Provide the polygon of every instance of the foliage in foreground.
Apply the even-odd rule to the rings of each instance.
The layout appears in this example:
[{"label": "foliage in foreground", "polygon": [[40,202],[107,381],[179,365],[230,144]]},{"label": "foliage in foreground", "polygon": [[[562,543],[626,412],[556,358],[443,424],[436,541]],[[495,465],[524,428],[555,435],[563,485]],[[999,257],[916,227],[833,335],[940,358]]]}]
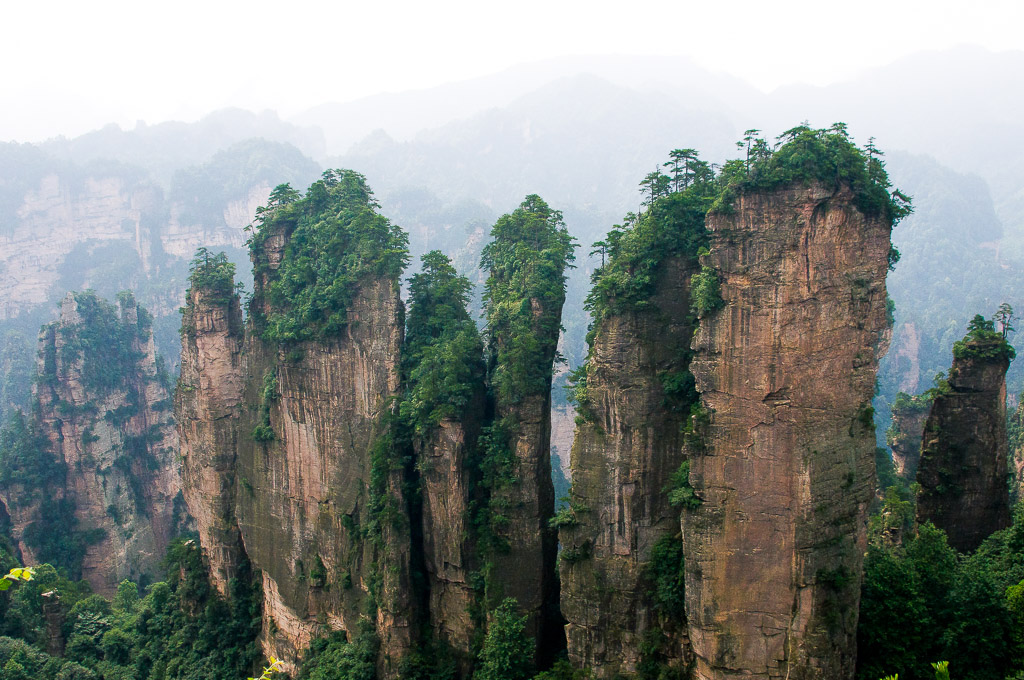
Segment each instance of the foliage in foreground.
[{"label": "foliage in foreground", "polygon": [[[927,680],[933,677],[932,661],[949,658],[950,675],[962,680],[1002,680],[1016,671],[1024,670],[1024,506],[1018,506],[1012,526],[989,537],[973,555],[961,555],[948,545],[945,533],[928,523],[921,526],[901,544],[887,545],[878,529],[887,522],[872,521],[875,536],[866,558],[858,633],[858,679],[873,680],[897,670],[902,680]],[[897,518],[887,524],[903,524],[914,511],[892,488],[879,516]]]},{"label": "foliage in foreground", "polygon": [[[49,565],[39,567],[33,580],[4,593],[0,643],[0,677],[23,680],[208,680],[212,678],[249,678],[261,658],[255,642],[260,628],[260,591],[254,587],[246,568],[230,583],[231,597],[227,602],[211,588],[195,542],[178,540],[170,547],[166,563],[168,581],[154,583],[141,598],[136,584],[125,580],[112,601],[91,593],[86,582],[70,582]],[[57,591],[65,620],[61,638],[66,648],[63,660],[45,654],[48,633],[43,611],[43,593]]]}]

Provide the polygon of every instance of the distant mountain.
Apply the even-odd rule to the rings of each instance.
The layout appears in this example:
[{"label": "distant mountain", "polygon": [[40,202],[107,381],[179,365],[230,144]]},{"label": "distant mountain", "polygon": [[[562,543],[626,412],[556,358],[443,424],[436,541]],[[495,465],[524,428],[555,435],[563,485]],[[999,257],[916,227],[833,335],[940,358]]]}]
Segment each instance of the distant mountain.
[{"label": "distant mountain", "polygon": [[564,57],[518,65],[495,74],[421,90],[381,94],[344,103],[326,103],[290,118],[296,125],[320,127],[325,133],[328,152],[333,155],[346,154],[351,146],[377,130],[382,130],[395,140],[408,141],[422,130],[441,127],[450,122],[468,118],[487,110],[507,106],[519,98],[552,82],[580,75],[591,75],[620,86],[642,91],[657,91],[680,98],[690,107],[710,110],[740,111],[763,95],[747,83],[733,76],[706,70],[687,57],[601,55]]}]

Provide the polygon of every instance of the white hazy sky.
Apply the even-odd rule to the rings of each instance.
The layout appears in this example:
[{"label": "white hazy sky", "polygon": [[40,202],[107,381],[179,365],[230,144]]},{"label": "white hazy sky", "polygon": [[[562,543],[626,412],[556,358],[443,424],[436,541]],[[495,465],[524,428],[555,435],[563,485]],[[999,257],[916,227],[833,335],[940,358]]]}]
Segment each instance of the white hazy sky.
[{"label": "white hazy sky", "polygon": [[605,0],[400,0],[268,1],[178,0],[162,3],[117,0],[8,0],[0,11],[0,140],[33,141],[58,134],[75,135],[111,121],[132,127],[136,121],[191,120],[229,104],[254,109],[273,108],[286,117],[323,102],[350,100],[380,92],[422,88],[490,73],[521,62],[578,54],[685,55],[713,70],[734,74],[765,90],[790,82],[828,83],[921,50],[973,43],[994,50],[1024,50],[1024,0],[864,0],[838,3],[827,0],[641,0],[609,2]]}]

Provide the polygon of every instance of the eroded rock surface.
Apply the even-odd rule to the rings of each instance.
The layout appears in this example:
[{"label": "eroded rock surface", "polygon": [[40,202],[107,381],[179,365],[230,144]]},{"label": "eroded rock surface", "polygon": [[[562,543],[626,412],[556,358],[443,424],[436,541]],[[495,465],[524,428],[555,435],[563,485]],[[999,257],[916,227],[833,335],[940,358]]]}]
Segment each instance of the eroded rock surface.
[{"label": "eroded rock surface", "polygon": [[946,532],[951,546],[961,551],[974,550],[989,534],[1010,525],[1007,454],[1005,374],[1010,361],[1003,353],[984,357],[986,346],[968,341],[966,355],[954,359],[948,380],[948,388],[939,392],[934,401],[924,429],[917,480],[921,487],[917,501],[917,521],[930,521]]},{"label": "eroded rock surface", "polygon": [[[131,295],[123,294],[116,308],[90,294],[68,294],[63,300],[59,319],[41,329],[34,411],[29,427],[41,436],[36,454],[49,459],[50,474],[38,489],[5,489],[5,503],[12,517],[12,532],[27,563],[57,559],[51,548],[37,549],[32,542],[57,543],[73,563],[64,565],[89,582],[96,592],[111,597],[122,579],[160,578],[160,565],[172,536],[187,522],[179,471],[174,459],[177,445],[168,383],[158,367],[148,313],[137,306]],[[25,532],[36,532],[37,539],[31,541]],[[82,545],[79,555],[72,545]]]},{"label": "eroded rock surface", "polygon": [[588,405],[583,410],[572,452],[572,487],[570,517],[560,531],[563,552],[561,561],[562,611],[567,620],[568,655],[576,667],[593,668],[598,677],[609,678],[638,672],[646,636],[661,631],[669,636],[661,651],[681,666],[688,652],[682,611],[665,612],[649,573],[652,552],[659,543],[679,540],[679,509],[669,504],[668,495],[672,477],[683,461],[683,426],[690,413],[672,407],[663,383],[686,370],[693,325],[689,307],[689,282],[697,263],[676,257],[666,262],[650,309],[613,316],[602,321],[598,328],[587,374]]},{"label": "eroded rock surface", "polygon": [[693,344],[696,353],[691,365],[708,417],[702,447],[691,447],[691,484],[703,504],[683,513],[683,542],[686,567],[686,611],[698,678],[852,678],[854,670],[857,615],[863,554],[866,548],[866,512],[873,490],[874,431],[871,404],[879,355],[883,352],[887,326],[885,281],[891,225],[885,220],[865,217],[854,206],[850,190],[832,191],[815,185],[740,195],[729,213],[708,215],[712,252],[703,260],[719,275],[723,306],[702,319]]}]

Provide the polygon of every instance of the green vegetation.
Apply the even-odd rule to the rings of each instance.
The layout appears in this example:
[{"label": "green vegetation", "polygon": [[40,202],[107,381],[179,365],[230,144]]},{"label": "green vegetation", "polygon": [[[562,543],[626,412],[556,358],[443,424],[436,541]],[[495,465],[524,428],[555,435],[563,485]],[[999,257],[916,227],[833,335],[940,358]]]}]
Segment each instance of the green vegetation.
[{"label": "green vegetation", "polygon": [[[942,531],[927,523],[912,531],[913,503],[902,498],[895,486],[890,488],[880,513],[871,520],[871,541],[865,567],[858,634],[858,679],[873,680],[896,670],[904,680],[923,680],[933,677],[933,659],[948,659],[951,676],[968,680],[1002,680],[1024,670],[1024,523],[1024,506],[1017,506],[1012,526],[989,537],[974,554],[962,555],[949,546]],[[902,541],[889,540],[894,530],[904,534]]]},{"label": "green vegetation", "polygon": [[[48,564],[37,568],[35,578],[2,596],[5,609],[0,626],[0,652],[0,676],[30,680],[198,680],[243,678],[252,675],[260,660],[255,638],[259,632],[261,595],[244,563],[237,578],[230,583],[231,597],[227,602],[211,589],[195,541],[178,541],[169,548],[166,564],[167,581],[153,584],[140,599],[137,585],[125,580],[112,601],[90,593],[87,583],[69,581]],[[45,654],[48,632],[43,614],[44,592],[57,591],[65,621],[62,636],[66,651],[63,660]],[[21,675],[11,675],[15,667]]]},{"label": "green vegetation", "polygon": [[343,631],[334,632],[331,636],[315,640],[312,644],[298,676],[298,680],[376,680],[376,663],[379,644],[373,625],[368,621],[363,620],[350,641]]},{"label": "green vegetation", "polygon": [[479,665],[473,675],[473,680],[525,680],[532,677],[533,642],[527,638],[525,631],[526,617],[518,616],[516,600],[508,598],[490,613],[488,630],[479,655]]},{"label": "green vegetation", "polygon": [[[199,247],[189,265],[189,291],[202,290],[204,302],[215,305],[227,305],[242,288],[241,282],[235,283],[235,266],[223,251],[213,255],[206,247]],[[191,304],[190,294],[186,294],[186,299]]]},{"label": "green vegetation", "polygon": [[690,465],[690,460],[682,462],[677,471],[672,474],[670,486],[665,489],[668,493],[668,499],[670,504],[677,507],[693,510],[699,507],[702,503],[701,499],[697,497],[689,481]]},{"label": "green vegetation", "polygon": [[691,292],[691,309],[697,317],[701,318],[722,307],[724,303],[721,297],[720,286],[717,273],[711,267],[704,265],[699,273],[693,275],[690,282]]},{"label": "green vegetation", "polygon": [[9,489],[14,486],[19,487],[17,491],[8,495],[12,502],[29,503],[47,488],[51,483],[63,479],[65,472],[63,461],[58,461],[49,448],[49,441],[37,429],[32,421],[24,416],[21,411],[14,411],[0,430],[0,485]]},{"label": "green vegetation", "polygon": [[[80,320],[76,323],[54,325],[55,332],[61,335],[59,363],[66,366],[78,360],[82,360],[82,375],[84,386],[93,394],[105,394],[118,389],[135,390],[129,379],[137,374],[137,364],[143,357],[141,348],[148,340],[153,319],[142,307],[137,307],[131,293],[126,291],[118,295],[120,309],[101,299],[91,290],[73,294]],[[135,307],[137,321],[133,321],[124,311]]]},{"label": "green vegetation", "polygon": [[[265,280],[265,285],[257,288],[250,311],[266,341],[293,342],[337,337],[348,324],[347,312],[359,287],[371,277],[385,277],[396,284],[408,258],[406,233],[376,212],[379,207],[363,176],[350,170],[329,170],[310,186],[304,198],[288,185],[279,185],[270,195],[267,206],[258,210],[253,233],[248,242],[257,280]],[[266,247],[270,236],[284,235],[288,239],[277,268],[271,268]],[[268,305],[269,313],[262,319],[263,302]]]},{"label": "green vegetation", "polygon": [[529,395],[542,393],[550,389],[552,360],[555,356],[565,292],[566,270],[574,260],[574,242],[563,222],[561,212],[552,209],[539,196],[531,195],[513,212],[499,218],[491,231],[491,242],[482,250],[481,267],[489,273],[483,296],[487,323],[488,349],[491,355],[490,383],[497,400],[506,405],[516,404]]},{"label": "green vegetation", "polygon": [[677,534],[663,537],[652,547],[649,561],[646,567],[646,574],[652,585],[653,602],[661,617],[666,620],[680,620],[685,616],[684,557],[681,537]]},{"label": "green vegetation", "polygon": [[268,372],[263,375],[263,385],[260,391],[260,416],[261,420],[254,428],[252,432],[253,439],[258,442],[269,442],[274,440],[276,436],[272,428],[270,416],[271,406],[279,397],[276,373]]},{"label": "green vegetation", "polygon": [[[766,141],[760,138],[758,129],[745,132],[746,158],[727,161],[717,179],[721,188],[714,210],[729,210],[734,199],[740,195],[757,191],[767,191],[795,184],[816,182],[836,191],[843,185],[849,186],[853,193],[855,206],[864,214],[871,217],[880,217],[895,224],[912,212],[910,199],[898,190],[893,190],[878,149],[874,146],[873,139],[862,149],[853,144],[842,122],[825,129],[813,129],[805,125],[795,127],[778,136],[776,147],[769,147]],[[894,263],[894,256],[890,256],[890,263]]]},{"label": "green vegetation", "polygon": [[1012,315],[1012,308],[1002,324],[1002,331],[995,331],[995,320],[987,320],[978,313],[968,324],[968,331],[964,338],[953,344],[953,355],[955,359],[974,359],[979,360],[1000,359],[1011,360],[1017,355],[1012,345],[1008,342],[1007,335],[1012,328],[1009,323],[1009,319]]},{"label": "green vegetation", "polygon": [[472,284],[465,277],[459,276],[447,257],[438,251],[432,251],[422,256],[422,271],[410,277],[410,297],[403,365],[407,388],[401,404],[401,412],[417,437],[427,438],[444,418],[456,418],[464,412],[484,378],[483,347],[477,328],[466,309]]}]

